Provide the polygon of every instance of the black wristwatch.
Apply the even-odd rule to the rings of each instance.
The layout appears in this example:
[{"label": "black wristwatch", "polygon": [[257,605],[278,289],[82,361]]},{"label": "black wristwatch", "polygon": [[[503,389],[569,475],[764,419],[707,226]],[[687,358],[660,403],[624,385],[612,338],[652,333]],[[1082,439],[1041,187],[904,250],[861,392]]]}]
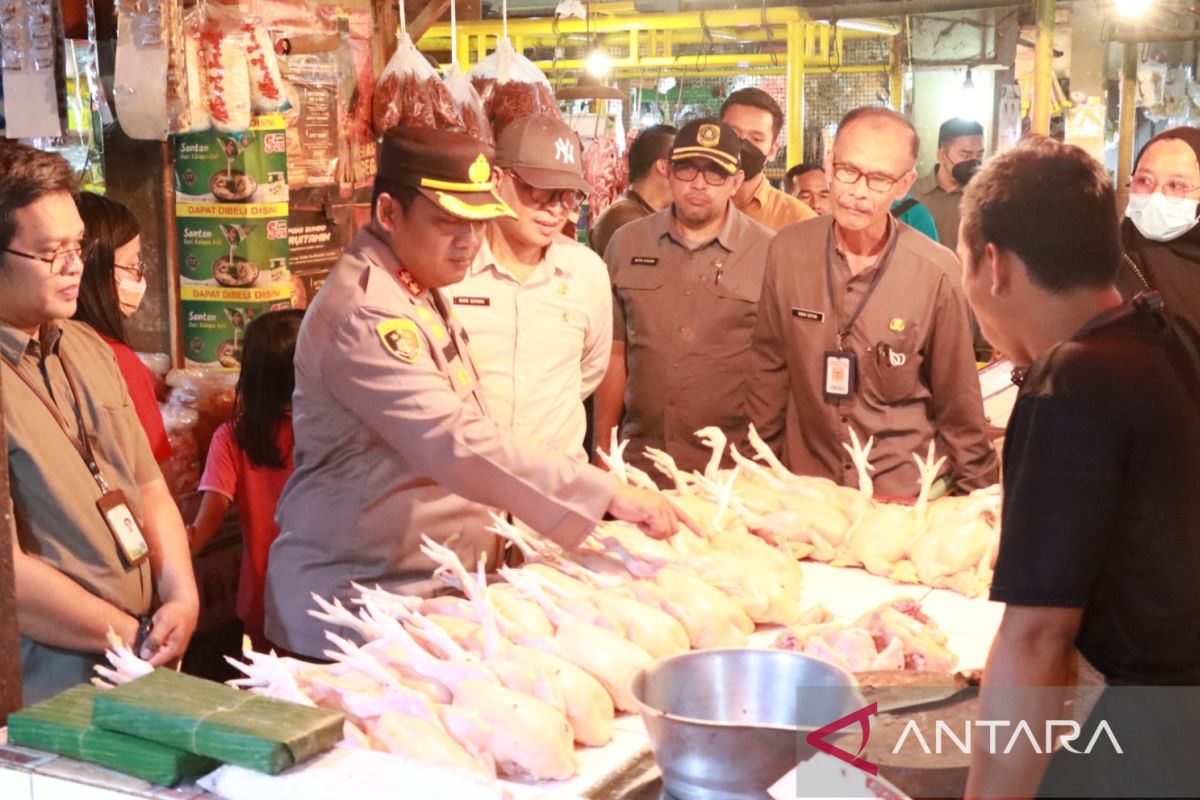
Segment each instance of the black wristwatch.
[{"label": "black wristwatch", "polygon": [[153,619],[149,613],[135,616],[139,623],[133,644],[132,651],[135,656],[140,657],[140,653],[153,627]]}]

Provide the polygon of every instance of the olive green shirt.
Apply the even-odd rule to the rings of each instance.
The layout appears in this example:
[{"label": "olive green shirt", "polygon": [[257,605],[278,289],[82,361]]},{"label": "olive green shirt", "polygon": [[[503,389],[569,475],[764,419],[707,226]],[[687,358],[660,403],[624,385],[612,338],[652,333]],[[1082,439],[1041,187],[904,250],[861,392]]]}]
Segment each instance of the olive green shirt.
[{"label": "olive green shirt", "polygon": [[644,447],[666,450],[683,470],[703,469],[712,452],[694,436],[698,429],[718,425],[730,440],[742,447],[748,426],[743,401],[749,373],[749,352],[772,232],[729,204],[727,221],[714,239],[699,246],[681,241],[672,226],[673,207],[622,227],[611,239],[605,257],[613,284],[614,340],[626,343],[627,380],[620,437],[631,440],[624,458],[659,480],[663,477],[643,456]]},{"label": "olive green shirt", "polygon": [[[18,543],[24,552],[49,564],[95,595],[131,614],[141,614],[151,608],[152,582],[148,560],[135,567],[128,567],[96,504],[102,493],[74,443],[79,441],[75,402],[63,367],[69,368],[78,392],[79,409],[100,469],[110,486],[123,492],[133,513],[141,519],[139,488],[161,477],[110,348],[86,324],[64,321],[44,326],[37,337],[0,324],[0,359],[3,363],[3,398],[13,507]],[[31,703],[89,678],[98,655],[51,648],[23,636],[20,643],[25,703]],[[56,405],[66,431],[30,386],[18,376],[17,370]]]}]

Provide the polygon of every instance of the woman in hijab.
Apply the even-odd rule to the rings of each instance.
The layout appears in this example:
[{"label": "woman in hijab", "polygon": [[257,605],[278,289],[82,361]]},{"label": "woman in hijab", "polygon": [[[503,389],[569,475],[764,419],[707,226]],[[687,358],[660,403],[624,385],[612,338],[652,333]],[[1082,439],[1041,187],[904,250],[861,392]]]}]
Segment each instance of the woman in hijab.
[{"label": "woman in hijab", "polygon": [[1118,279],[1118,287],[1126,298],[1151,289],[1160,292],[1168,312],[1200,333],[1200,228],[1197,224],[1200,201],[1200,130],[1182,126],[1165,130],[1152,138],[1138,154],[1130,181],[1130,195],[1122,230],[1124,263]]}]

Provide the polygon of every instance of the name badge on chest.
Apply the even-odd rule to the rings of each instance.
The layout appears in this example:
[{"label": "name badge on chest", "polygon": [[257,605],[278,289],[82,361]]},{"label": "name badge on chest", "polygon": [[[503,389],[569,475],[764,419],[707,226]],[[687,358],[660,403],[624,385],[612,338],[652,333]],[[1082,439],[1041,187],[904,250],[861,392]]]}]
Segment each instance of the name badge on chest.
[{"label": "name badge on chest", "polygon": [[137,565],[149,555],[149,548],[138,523],[128,506],[124,493],[119,489],[109,489],[97,500],[96,504],[127,563],[131,566]]},{"label": "name badge on chest", "polygon": [[853,351],[843,350],[825,351],[824,358],[824,397],[826,401],[835,404],[852,396],[856,392],[857,376],[857,356]]}]

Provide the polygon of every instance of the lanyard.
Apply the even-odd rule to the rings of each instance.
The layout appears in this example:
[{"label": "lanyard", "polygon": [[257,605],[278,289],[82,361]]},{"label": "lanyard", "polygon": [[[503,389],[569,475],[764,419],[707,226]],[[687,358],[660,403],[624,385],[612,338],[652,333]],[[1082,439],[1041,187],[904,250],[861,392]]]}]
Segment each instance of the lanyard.
[{"label": "lanyard", "polygon": [[[844,340],[863,311],[882,278],[894,255],[899,237],[897,233],[886,251],[877,262],[878,266],[874,277],[855,310],[845,324],[837,327],[837,349],[841,351]],[[832,263],[834,231],[831,225],[826,241],[825,258],[826,286],[830,304],[830,312],[836,326],[838,306],[833,288]]]},{"label": "lanyard", "polygon": [[78,437],[72,435],[66,422],[56,404],[44,394],[42,390],[19,369],[15,368],[4,359],[0,358],[27,386],[42,403],[52,415],[62,431],[72,443],[96,481],[102,493],[106,494],[112,489],[103,476],[95,456],[80,409],[81,405],[78,392],[66,359],[60,351],[59,359],[71,393],[78,432]]}]

